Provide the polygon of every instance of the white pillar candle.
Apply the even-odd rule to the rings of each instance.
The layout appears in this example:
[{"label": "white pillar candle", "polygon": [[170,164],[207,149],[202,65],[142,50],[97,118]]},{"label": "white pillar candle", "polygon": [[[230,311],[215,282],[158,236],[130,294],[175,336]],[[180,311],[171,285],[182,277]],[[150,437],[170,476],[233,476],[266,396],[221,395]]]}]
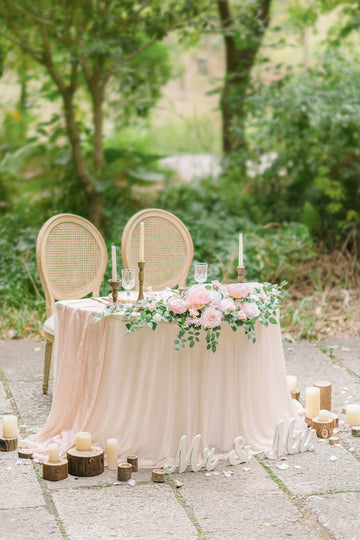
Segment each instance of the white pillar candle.
[{"label": "white pillar candle", "polygon": [[292,391],[296,391],[297,389],[297,378],[296,376],[288,375],[287,377],[288,387],[290,392]]},{"label": "white pillar candle", "polygon": [[6,438],[17,438],[18,434],[18,428],[17,417],[13,415],[5,415],[3,418],[3,437]]},{"label": "white pillar candle", "polygon": [[144,222],[140,222],[140,233],[139,252],[139,262],[144,262]]},{"label": "white pillar candle", "polygon": [[350,425],[351,426],[359,426],[360,424],[360,405],[356,404],[350,404],[346,406],[346,423]]},{"label": "white pillar candle", "polygon": [[116,439],[108,439],[107,442],[107,465],[108,469],[112,470],[116,470],[117,469],[118,447],[118,440]]},{"label": "white pillar candle", "polygon": [[76,436],[76,450],[81,451],[86,451],[91,450],[91,434],[88,432],[78,432]]},{"label": "white pillar candle", "polygon": [[241,232],[239,235],[239,267],[243,267],[243,236]]},{"label": "white pillar candle", "polygon": [[50,443],[48,447],[48,459],[50,462],[54,462],[58,461],[59,457],[59,448],[57,444],[55,443]]},{"label": "white pillar candle", "polygon": [[320,389],[316,387],[307,387],[306,390],[306,416],[310,418],[314,418],[319,415],[320,407]]},{"label": "white pillar candle", "polygon": [[321,411],[320,409],[318,416],[318,420],[321,422],[329,422],[330,420],[330,415],[328,410],[322,409]]},{"label": "white pillar candle", "polygon": [[115,281],[117,280],[117,269],[116,252],[116,246],[114,245],[112,245],[112,280]]}]

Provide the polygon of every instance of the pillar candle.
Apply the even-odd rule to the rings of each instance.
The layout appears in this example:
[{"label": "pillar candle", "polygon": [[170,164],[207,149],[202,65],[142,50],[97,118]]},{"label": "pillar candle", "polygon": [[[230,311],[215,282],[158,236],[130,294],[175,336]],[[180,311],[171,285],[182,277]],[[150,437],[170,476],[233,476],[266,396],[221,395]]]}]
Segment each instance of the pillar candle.
[{"label": "pillar candle", "polygon": [[91,450],[91,434],[88,432],[78,432],[76,436],[76,450],[81,451],[86,451]]},{"label": "pillar candle", "polygon": [[329,422],[330,420],[329,410],[321,409],[319,412],[318,416],[318,420],[321,422]]},{"label": "pillar candle", "polygon": [[3,437],[6,438],[17,438],[18,434],[18,428],[17,417],[13,415],[5,415],[3,418]]},{"label": "pillar candle", "polygon": [[241,232],[239,235],[239,267],[243,267],[243,236]]},{"label": "pillar candle", "polygon": [[295,376],[288,375],[287,378],[288,385],[290,393],[292,391],[296,391],[297,389],[297,377]]},{"label": "pillar candle", "polygon": [[350,425],[351,426],[359,426],[360,424],[360,405],[356,404],[350,404],[346,406],[346,423]]},{"label": "pillar candle", "polygon": [[50,462],[54,462],[58,461],[59,457],[59,448],[57,444],[55,443],[50,443],[48,447],[48,459]]},{"label": "pillar candle", "polygon": [[116,253],[116,246],[114,245],[112,245],[112,280],[115,281],[117,280],[117,270]]},{"label": "pillar candle", "polygon": [[314,418],[318,416],[320,409],[320,389],[315,387],[307,387],[306,390],[306,416],[310,418]]},{"label": "pillar candle", "polygon": [[107,465],[108,469],[112,470],[116,470],[117,469],[118,447],[118,440],[116,439],[108,439],[107,442]]},{"label": "pillar candle", "polygon": [[144,262],[144,222],[140,222],[140,234],[139,253],[139,262]]}]

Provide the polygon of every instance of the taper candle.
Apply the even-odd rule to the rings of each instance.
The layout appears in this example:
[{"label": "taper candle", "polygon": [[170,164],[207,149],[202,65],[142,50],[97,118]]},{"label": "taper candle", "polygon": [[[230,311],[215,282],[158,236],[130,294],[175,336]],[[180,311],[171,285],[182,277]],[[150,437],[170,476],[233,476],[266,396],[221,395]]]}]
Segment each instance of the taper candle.
[{"label": "taper candle", "polygon": [[239,235],[239,267],[243,267],[243,236],[241,232]]},{"label": "taper candle", "polygon": [[144,262],[144,222],[140,222],[140,232],[139,251],[139,262]]},{"label": "taper candle", "polygon": [[112,280],[115,281],[117,280],[117,269],[116,252],[116,246],[114,245],[112,245]]}]

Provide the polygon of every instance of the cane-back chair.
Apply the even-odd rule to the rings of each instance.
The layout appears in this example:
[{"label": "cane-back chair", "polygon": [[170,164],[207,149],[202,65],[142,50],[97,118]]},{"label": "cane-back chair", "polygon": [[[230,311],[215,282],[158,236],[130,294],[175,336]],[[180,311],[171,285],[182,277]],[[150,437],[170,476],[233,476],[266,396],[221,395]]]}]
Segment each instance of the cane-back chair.
[{"label": "cane-back chair", "polygon": [[36,249],[36,259],[38,272],[45,294],[47,319],[43,326],[46,341],[43,386],[43,393],[47,394],[48,388],[52,347],[54,340],[54,320],[53,316],[55,300],[63,300],[81,298],[91,293],[95,296],[99,295],[100,285],[105,272],[107,261],[107,253],[104,241],[97,228],[84,218],[70,214],[59,214],[49,219],[42,227],[38,235]]},{"label": "cane-back chair", "polygon": [[144,248],[145,262],[144,283],[145,287],[152,286],[153,290],[160,290],[178,285],[183,288],[186,284],[186,280],[193,258],[193,243],[189,231],[179,218],[169,212],[159,209],[147,209],[139,212],[132,217],[125,226],[122,237],[121,251],[124,268],[137,268],[139,259],[140,223],[144,222]]}]

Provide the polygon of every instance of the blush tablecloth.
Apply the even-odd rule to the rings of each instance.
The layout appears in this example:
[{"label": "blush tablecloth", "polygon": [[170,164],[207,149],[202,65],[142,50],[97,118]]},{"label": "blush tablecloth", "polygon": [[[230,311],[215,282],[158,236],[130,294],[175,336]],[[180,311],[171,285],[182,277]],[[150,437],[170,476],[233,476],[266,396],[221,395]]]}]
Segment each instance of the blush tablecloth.
[{"label": "blush tablecloth", "polygon": [[224,454],[232,449],[234,439],[241,435],[254,452],[270,449],[277,421],[297,417],[298,429],[303,429],[305,424],[290,395],[287,383],[280,328],[279,324],[266,327],[256,324],[256,344],[249,340],[241,328],[234,332],[227,324],[223,325],[216,354],[206,350],[205,341],[175,353],[174,342],[177,330],[174,325],[161,322],[155,332],[146,327],[134,334],[127,334],[123,316],[110,316],[98,321],[93,320],[94,315],[105,307],[91,299],[57,302],[55,309],[54,381],[52,409],[42,431],[25,440],[26,446],[33,448],[36,455],[46,457],[49,442],[58,442],[61,456],[75,444],[76,432],[89,431],[94,442],[106,450],[106,438],[117,438],[119,443],[119,458],[132,454],[138,455],[141,467],[163,466],[175,457],[180,437],[187,434],[189,442],[197,434],[202,434],[201,447],[216,448],[217,453]]}]

